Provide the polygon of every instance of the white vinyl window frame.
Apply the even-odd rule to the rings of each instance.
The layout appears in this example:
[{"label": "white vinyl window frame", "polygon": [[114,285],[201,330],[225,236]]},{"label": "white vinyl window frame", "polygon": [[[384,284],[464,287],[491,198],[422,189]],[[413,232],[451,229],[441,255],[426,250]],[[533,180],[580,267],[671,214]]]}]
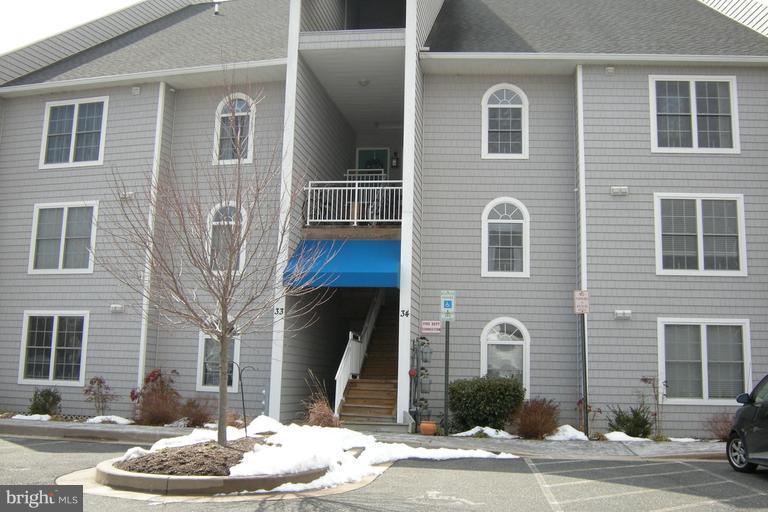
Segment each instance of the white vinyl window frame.
[{"label": "white vinyl window frame", "polygon": [[[83,387],[85,379],[89,325],[89,311],[77,310],[25,310],[23,314],[23,320],[19,360],[18,384],[27,385],[49,385],[73,387]],[[55,355],[57,339],[58,322],[60,317],[83,317],[83,326],[79,380],[60,380],[54,379],[55,361]],[[29,317],[42,316],[54,317],[51,347],[51,355],[49,365],[49,379],[33,379],[25,377],[27,340],[29,325]]]},{"label": "white vinyl window frame", "polygon": [[[205,339],[213,339],[200,330],[199,338],[198,354],[196,376],[196,391],[201,392],[219,392],[218,385],[212,386],[203,384],[205,350]],[[241,343],[240,336],[235,336],[233,340],[234,351],[230,355],[231,360],[239,366],[240,360],[240,353]],[[239,382],[237,366],[233,366],[233,371],[232,386],[227,386],[228,392],[234,393],[238,392],[239,386]]]},{"label": "white vinyl window frame", "polygon": [[[523,323],[512,317],[499,317],[490,321],[482,330],[480,338],[481,345],[480,356],[480,377],[486,376],[488,369],[488,345],[511,345],[523,347],[523,380],[522,384],[525,389],[525,399],[529,398],[530,394],[530,336],[529,332]],[[512,325],[517,328],[523,337],[523,341],[489,341],[488,336],[494,327],[504,323]]]},{"label": "white vinyl window frame", "polygon": [[[28,274],[89,274],[93,273],[94,263],[94,254],[96,239],[96,232],[99,200],[91,201],[35,204],[34,208],[28,267]],[[67,219],[69,208],[91,207],[92,209],[89,263],[87,268],[81,268],[69,269],[63,268]],[[56,269],[34,269],[37,240],[39,212],[44,209],[64,209],[63,213],[60,240],[58,266]]]},{"label": "white vinyl window frame", "polygon": [[[701,75],[649,75],[649,91],[651,152],[656,153],[693,153],[716,154],[737,154],[741,153],[740,142],[737,85],[735,76]],[[728,82],[730,87],[731,121],[731,130],[733,141],[733,148],[704,148],[698,147],[698,117],[695,82]],[[691,104],[690,108],[692,141],[692,147],[659,147],[658,142],[658,131],[656,85],[658,81],[671,81],[688,82],[690,86],[690,98]]]},{"label": "white vinyl window frame", "polygon": [[[677,276],[744,277],[748,275],[747,266],[747,246],[745,225],[744,198],[743,194],[710,194],[688,193],[654,193],[654,208],[656,271],[656,275]],[[685,199],[696,200],[698,269],[663,269],[662,222],[662,215],[661,201],[668,199]],[[704,270],[704,247],[703,218],[701,204],[703,200],[727,200],[736,201],[737,209],[739,260],[739,270]]]},{"label": "white vinyl window frame", "polygon": [[697,318],[657,318],[658,357],[658,370],[659,382],[666,383],[665,325],[690,325],[699,326],[701,330],[702,398],[668,398],[663,385],[659,387],[659,400],[665,404],[676,405],[694,405],[733,406],[737,405],[735,399],[713,399],[707,398],[709,389],[707,347],[707,326],[717,325],[738,326],[742,327],[742,342],[744,379],[743,388],[748,393],[752,388],[751,346],[750,319]]},{"label": "white vinyl window frame", "polygon": [[[501,83],[493,86],[486,91],[482,98],[481,105],[482,128],[481,141],[481,158],[491,160],[501,160],[518,159],[525,160],[529,159],[529,101],[527,96],[520,87],[507,83]],[[494,108],[489,105],[489,101],[493,94],[504,89],[512,90],[521,100],[521,140],[522,144],[521,153],[489,153],[489,139],[488,135],[489,127],[489,108]]]},{"label": "white vinyl window frame", "polygon": [[[214,226],[223,225],[234,225],[234,223],[226,222],[215,222],[214,218],[216,214],[220,209],[230,207],[236,207],[234,200],[217,204],[210,211],[207,220],[207,228],[206,253],[211,266],[213,267],[212,251],[213,237],[213,230]],[[237,273],[243,272],[245,262],[247,241],[244,239],[240,252]],[[241,236],[246,232],[249,220],[246,214],[245,208],[241,207],[240,211],[241,219]],[[213,269],[213,272],[224,272],[221,270]]]},{"label": "white vinyl window frame", "polygon": [[[530,216],[528,210],[522,202],[516,199],[509,197],[500,197],[493,200],[486,205],[482,213],[481,221],[482,225],[481,246],[481,277],[530,278]],[[493,271],[489,270],[488,258],[489,254],[489,231],[488,227],[489,221],[488,217],[495,207],[506,203],[514,205],[521,213],[523,217],[522,224],[523,246],[523,271]],[[513,223],[520,223],[520,221],[491,221],[502,223],[508,222]]]},{"label": "white vinyl window frame", "polygon": [[[237,92],[228,95],[222,99],[216,108],[215,115],[214,132],[213,165],[230,165],[239,163],[246,164],[251,164],[253,160],[255,112],[256,103],[246,94]],[[249,113],[247,114],[249,118],[248,133],[248,141],[246,158],[240,159],[220,159],[220,150],[222,117],[228,117],[232,113],[222,113],[222,111],[227,104],[238,99],[246,101],[249,106]],[[247,115],[245,114],[235,114],[238,115]]]},{"label": "white vinyl window frame", "polygon": [[[66,100],[46,102],[45,107],[39,164],[39,169],[50,169],[84,167],[103,166],[106,138],[106,132],[109,102],[109,96],[101,96],[99,97],[83,98],[72,100]],[[81,104],[96,103],[103,102],[99,148],[99,155],[98,160],[77,162],[73,161],[75,152],[76,134],[79,107]],[[54,163],[46,163],[45,161],[48,138],[50,115],[52,107],[74,105],[74,111],[68,162]]]}]

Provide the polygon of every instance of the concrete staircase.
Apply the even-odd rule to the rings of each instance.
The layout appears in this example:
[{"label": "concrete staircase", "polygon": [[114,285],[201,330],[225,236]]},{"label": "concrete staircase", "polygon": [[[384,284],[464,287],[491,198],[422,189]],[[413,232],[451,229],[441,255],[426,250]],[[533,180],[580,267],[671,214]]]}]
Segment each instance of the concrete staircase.
[{"label": "concrete staircase", "polygon": [[346,427],[360,430],[379,431],[405,431],[407,426],[396,424],[397,376],[397,331],[398,323],[397,310],[392,307],[384,306],[380,312],[359,377],[348,382],[340,412],[340,417]]}]

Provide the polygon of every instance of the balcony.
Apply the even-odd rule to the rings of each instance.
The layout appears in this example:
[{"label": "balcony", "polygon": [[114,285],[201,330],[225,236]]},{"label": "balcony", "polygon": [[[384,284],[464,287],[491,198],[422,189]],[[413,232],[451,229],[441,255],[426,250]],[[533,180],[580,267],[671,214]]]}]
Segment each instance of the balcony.
[{"label": "balcony", "polygon": [[402,218],[402,180],[383,180],[383,170],[356,170],[347,171],[347,181],[310,181],[305,188],[306,193],[305,220],[305,238],[360,238],[399,239],[399,229]]}]

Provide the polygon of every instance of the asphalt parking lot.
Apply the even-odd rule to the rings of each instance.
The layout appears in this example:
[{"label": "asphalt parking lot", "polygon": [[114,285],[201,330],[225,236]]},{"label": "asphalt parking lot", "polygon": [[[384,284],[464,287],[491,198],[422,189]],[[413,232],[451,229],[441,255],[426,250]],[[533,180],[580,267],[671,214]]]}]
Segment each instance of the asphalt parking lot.
[{"label": "asphalt parking lot", "polygon": [[[463,510],[498,511],[520,510],[531,511],[661,511],[694,510],[699,511],[768,510],[768,469],[748,475],[734,473],[725,461],[640,459],[624,460],[521,459],[485,460],[469,459],[439,462],[410,460],[398,462],[368,486],[342,494],[293,500],[210,503],[169,503],[159,499],[151,502],[85,495],[85,510],[115,512],[145,510],[150,506],[176,512],[219,510],[247,511],[262,510],[298,511],[404,511]],[[120,455],[125,451],[126,445],[50,440],[3,436],[0,440],[0,484],[49,483],[61,475],[93,466],[100,461]]]}]

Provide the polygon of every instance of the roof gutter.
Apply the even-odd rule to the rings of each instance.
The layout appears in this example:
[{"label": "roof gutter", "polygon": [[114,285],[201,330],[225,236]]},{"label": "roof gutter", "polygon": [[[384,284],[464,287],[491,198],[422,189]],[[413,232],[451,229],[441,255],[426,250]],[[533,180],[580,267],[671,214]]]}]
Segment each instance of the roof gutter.
[{"label": "roof gutter", "polygon": [[768,65],[768,55],[762,56],[740,55],[696,55],[674,54],[621,54],[599,53],[532,53],[500,52],[441,52],[421,51],[420,58],[424,61],[471,61],[478,60],[501,61],[550,61],[571,62],[584,64],[617,62],[644,63],[670,62],[711,63],[734,65]]},{"label": "roof gutter", "polygon": [[282,68],[284,72],[287,62],[286,58],[199,66],[114,75],[47,82],[23,85],[0,87],[0,97],[20,96],[55,90],[61,90],[69,88],[79,88],[91,86],[113,85],[161,80],[166,81],[176,78],[208,74],[247,70],[277,71]]}]

